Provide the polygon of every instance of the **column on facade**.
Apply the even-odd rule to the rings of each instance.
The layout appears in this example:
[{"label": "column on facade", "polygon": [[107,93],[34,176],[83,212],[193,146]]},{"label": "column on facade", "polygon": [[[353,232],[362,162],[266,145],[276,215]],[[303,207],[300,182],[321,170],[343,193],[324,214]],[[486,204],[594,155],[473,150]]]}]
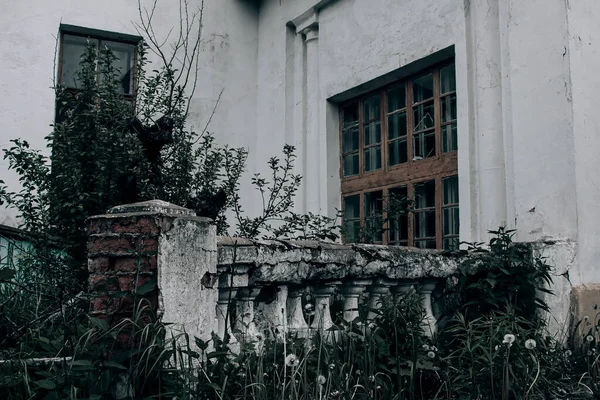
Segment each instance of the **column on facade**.
[{"label": "column on facade", "polygon": [[476,165],[476,201],[478,210],[477,217],[477,240],[487,240],[486,231],[507,223],[507,204],[505,150],[503,122],[502,63],[498,0],[494,0],[487,2],[472,2],[467,18],[467,55],[469,67],[469,85],[473,98],[470,105],[472,116],[473,143],[468,144],[475,149]]},{"label": "column on facade", "polygon": [[320,213],[321,209],[320,198],[320,180],[322,175],[320,153],[319,149],[320,145],[320,134],[319,130],[320,122],[320,92],[319,69],[318,24],[315,22],[298,32],[303,35],[306,49],[305,54],[305,97],[304,101],[305,127],[305,136],[304,140],[305,146],[304,161],[304,184],[307,188],[305,200],[306,204],[305,211],[307,212]]}]

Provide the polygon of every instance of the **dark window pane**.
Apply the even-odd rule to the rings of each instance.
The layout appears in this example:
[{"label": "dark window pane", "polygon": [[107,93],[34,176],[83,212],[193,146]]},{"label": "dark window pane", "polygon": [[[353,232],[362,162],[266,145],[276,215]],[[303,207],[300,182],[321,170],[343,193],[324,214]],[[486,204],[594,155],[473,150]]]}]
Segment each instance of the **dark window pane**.
[{"label": "dark window pane", "polygon": [[367,149],[365,149],[364,154],[364,171],[370,171],[382,168],[381,167],[381,146],[377,146]]},{"label": "dark window pane", "polygon": [[387,108],[388,112],[392,112],[396,110],[404,108],[406,105],[406,92],[405,87],[406,86],[402,85],[388,90],[387,95]]},{"label": "dark window pane", "polygon": [[355,175],[359,173],[359,154],[357,153],[347,155],[343,156],[343,170],[344,176],[348,176]]},{"label": "dark window pane", "polygon": [[435,209],[430,211],[416,212],[414,214],[414,235],[415,239],[430,237],[435,237],[436,233],[435,224]]},{"label": "dark window pane", "polygon": [[355,220],[353,221],[346,221],[344,224],[344,242],[349,243],[354,243],[360,241],[360,220]]},{"label": "dark window pane", "polygon": [[443,152],[447,152],[456,151],[458,146],[457,145],[457,127],[456,123],[451,123],[453,124],[446,125],[442,127],[442,148]]},{"label": "dark window pane", "polygon": [[420,131],[434,127],[434,105],[432,101],[416,106],[413,110],[413,131],[415,132]]},{"label": "dark window pane", "polygon": [[414,153],[413,160],[418,160],[434,156],[435,154],[435,132],[433,131],[419,133],[413,136],[413,145]]},{"label": "dark window pane", "polygon": [[459,207],[447,207],[442,210],[443,217],[442,226],[442,232],[443,236],[455,235],[459,235]]},{"label": "dark window pane", "polygon": [[388,213],[389,224],[388,239],[391,242],[397,242],[405,244],[408,239],[408,198],[407,187],[401,187],[389,189],[386,209]]},{"label": "dark window pane", "polygon": [[413,83],[413,101],[416,103],[427,99],[433,97],[433,75],[430,73],[414,80]]},{"label": "dark window pane", "polygon": [[360,195],[353,195],[344,197],[344,219],[355,219],[360,218]]},{"label": "dark window pane", "polygon": [[365,215],[365,240],[368,242],[382,242],[382,227],[383,195],[382,191],[374,191],[376,192],[365,193],[364,197]]},{"label": "dark window pane", "polygon": [[408,215],[401,215],[401,216],[390,218],[389,221],[390,226],[388,232],[388,242],[395,242],[406,243],[408,239]]},{"label": "dark window pane", "polygon": [[458,249],[459,245],[459,239],[457,238],[444,238],[442,241],[442,248],[445,250],[454,250]]},{"label": "dark window pane", "polygon": [[[80,66],[81,58],[84,54],[86,45],[88,39],[84,37],[68,35],[66,34],[63,36],[61,64],[61,72],[60,83],[69,88],[81,88],[81,83],[77,75]],[[97,47],[97,40],[89,39],[91,43]]]},{"label": "dark window pane", "polygon": [[388,143],[388,165],[395,165],[407,162],[408,156],[407,143],[406,139],[399,139]]},{"label": "dark window pane", "polygon": [[364,142],[365,146],[367,146],[381,142],[381,124],[378,120],[374,122],[368,123],[364,125]]},{"label": "dark window pane", "polygon": [[370,217],[374,216],[381,215],[383,208],[383,195],[382,191],[371,192],[365,193],[365,217]]},{"label": "dark window pane", "polygon": [[458,181],[458,176],[453,176],[451,177],[447,177],[442,180],[443,184],[443,205],[455,204],[459,204]]},{"label": "dark window pane", "polygon": [[414,184],[415,209],[420,209],[432,207],[435,207],[435,181],[431,180]]},{"label": "dark window pane", "polygon": [[454,64],[441,68],[440,72],[441,94],[451,92],[456,90],[455,71],[455,65]]},{"label": "dark window pane", "polygon": [[345,153],[353,151],[358,150],[359,144],[359,136],[358,127],[347,128],[343,132],[343,152]]},{"label": "dark window pane", "polygon": [[343,117],[344,128],[355,124],[358,123],[359,118],[358,111],[358,104],[356,103],[351,105],[347,106],[342,109]]},{"label": "dark window pane", "polygon": [[406,113],[407,112],[404,111],[388,116],[388,140],[396,138],[407,135],[407,130]]},{"label": "dark window pane", "polygon": [[375,119],[380,119],[380,95],[376,95],[364,100],[364,110],[363,121],[369,121]]},{"label": "dark window pane", "polygon": [[456,102],[456,95],[449,95],[442,98],[441,101],[442,119],[442,123],[449,122],[457,119]]},{"label": "dark window pane", "polygon": [[120,84],[120,93],[125,94],[132,94],[133,72],[133,65],[135,46],[130,44],[126,44],[117,42],[103,41],[100,44],[110,49],[115,59],[113,62],[116,74],[116,78]]},{"label": "dark window pane", "polygon": [[414,247],[425,249],[434,249],[436,248],[436,244],[435,240],[421,240],[419,241],[415,241],[414,243]]}]

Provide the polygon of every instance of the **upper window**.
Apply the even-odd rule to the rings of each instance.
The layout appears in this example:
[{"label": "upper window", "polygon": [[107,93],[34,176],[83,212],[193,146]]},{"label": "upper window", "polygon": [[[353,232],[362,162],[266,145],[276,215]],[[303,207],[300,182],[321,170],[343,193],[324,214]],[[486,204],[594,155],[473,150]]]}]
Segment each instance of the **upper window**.
[{"label": "upper window", "polygon": [[[452,249],[458,246],[457,120],[455,71],[453,63],[446,63],[340,105],[340,120],[342,200],[345,229],[345,241],[365,241],[377,243],[406,245],[424,248]],[[406,208],[410,204],[410,212],[405,212]]]},{"label": "upper window", "polygon": [[[140,41],[141,37],[97,30],[68,25],[60,25],[60,48],[58,74],[58,83],[70,89],[77,89],[81,86],[78,76],[79,65],[87,42],[91,42],[99,52],[105,48],[110,49],[115,57],[114,64],[120,84],[119,89],[123,95],[133,95],[133,79],[137,45]],[[100,78],[101,71],[97,71]]]}]

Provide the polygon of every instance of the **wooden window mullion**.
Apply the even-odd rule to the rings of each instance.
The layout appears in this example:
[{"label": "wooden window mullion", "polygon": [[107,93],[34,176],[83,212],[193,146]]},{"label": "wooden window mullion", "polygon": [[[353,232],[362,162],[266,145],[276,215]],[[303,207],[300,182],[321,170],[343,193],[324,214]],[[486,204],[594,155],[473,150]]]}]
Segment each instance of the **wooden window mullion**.
[{"label": "wooden window mullion", "polygon": [[[358,114],[359,118],[358,122],[359,136],[359,177],[363,177],[365,172],[364,169],[364,154],[365,150],[364,141],[364,123],[363,106],[363,102],[361,99],[358,103]],[[362,200],[362,194],[361,196],[361,202]],[[362,207],[361,210],[362,213]]]},{"label": "wooden window mullion", "polygon": [[[408,212],[408,241],[407,245],[410,247],[414,247],[414,212]],[[413,201],[413,208],[414,206],[414,191],[413,182],[409,182],[407,185],[407,198]]]},{"label": "wooden window mullion", "polygon": [[382,193],[382,217],[381,215],[382,221],[382,244],[387,246],[388,242],[388,233],[387,229],[389,229],[388,212],[387,213],[389,198],[389,192],[388,187],[381,189]]},{"label": "wooden window mullion", "polygon": [[441,109],[440,94],[441,90],[440,77],[440,70],[436,68],[433,73],[434,105],[434,117],[435,139],[435,156],[439,158],[442,153],[441,124]]},{"label": "wooden window mullion", "polygon": [[407,165],[409,169],[412,168],[413,160],[413,134],[412,130],[413,122],[413,104],[412,81],[408,80],[406,84],[406,112],[407,134]]},{"label": "wooden window mullion", "polygon": [[435,179],[435,208],[436,230],[435,234],[436,238],[436,248],[441,249],[442,247],[442,213],[443,191],[443,184],[441,176],[437,176]]}]

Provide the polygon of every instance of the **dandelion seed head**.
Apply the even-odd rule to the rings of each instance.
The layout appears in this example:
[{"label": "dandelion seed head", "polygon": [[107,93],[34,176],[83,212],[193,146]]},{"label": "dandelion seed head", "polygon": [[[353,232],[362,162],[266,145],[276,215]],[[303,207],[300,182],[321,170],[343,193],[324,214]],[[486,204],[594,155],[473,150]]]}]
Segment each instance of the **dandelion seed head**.
[{"label": "dandelion seed head", "polygon": [[290,354],[286,357],[285,362],[285,364],[289,367],[296,367],[299,365],[299,361],[298,357],[294,354]]},{"label": "dandelion seed head", "polygon": [[525,343],[525,347],[530,350],[532,350],[536,348],[536,341],[533,339],[527,339]]},{"label": "dandelion seed head", "polygon": [[504,336],[503,343],[508,345],[510,348],[515,341],[515,335],[513,334],[506,334]]}]

